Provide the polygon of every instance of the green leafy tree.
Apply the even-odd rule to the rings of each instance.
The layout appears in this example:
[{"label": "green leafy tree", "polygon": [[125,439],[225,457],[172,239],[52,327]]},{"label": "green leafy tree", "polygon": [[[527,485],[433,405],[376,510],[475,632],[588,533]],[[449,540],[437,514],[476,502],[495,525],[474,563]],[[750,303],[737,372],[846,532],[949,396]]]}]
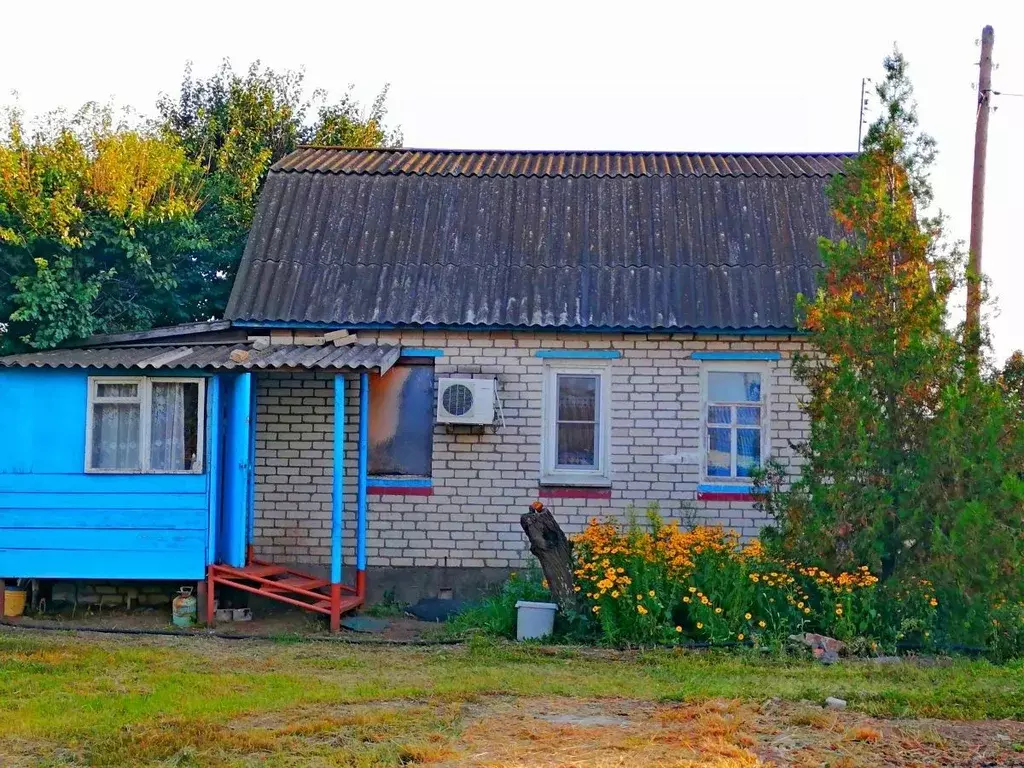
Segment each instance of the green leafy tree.
[{"label": "green leafy tree", "polygon": [[943,244],[941,219],[923,216],[932,199],[926,171],[935,154],[934,141],[919,132],[905,59],[897,52],[885,60],[885,78],[877,88],[883,112],[867,133],[864,149],[829,188],[833,212],[845,235],[841,239],[819,241],[825,268],[815,297],[800,302],[800,313],[816,352],[796,358],[794,372],[807,390],[806,409],[810,418],[810,439],[797,447],[803,459],[802,471],[787,491],[777,470],[768,471],[765,505],[778,521],[767,540],[791,556],[839,570],[866,565],[895,583],[913,576],[932,579],[967,599],[980,594],[1019,594],[1021,577],[1024,440],[1020,421],[994,376],[973,373],[960,335],[949,331],[948,298],[963,276],[961,254]]},{"label": "green leafy tree", "polygon": [[999,379],[1000,384],[1016,411],[1020,419],[1024,421],[1024,351],[1016,350],[1006,362],[1000,374]]},{"label": "green leafy tree", "polygon": [[161,318],[160,306],[177,302],[175,290],[188,266],[188,255],[200,243],[192,219],[200,204],[201,175],[177,141],[152,131],[115,125],[110,110],[89,104],[75,115],[52,114],[44,127],[28,136],[20,113],[10,110],[0,141],[0,284],[8,288],[0,292],[0,349],[46,348],[99,331],[147,327]]},{"label": "green leafy tree", "polygon": [[267,171],[273,163],[304,142],[365,146],[400,145],[402,134],[385,126],[387,89],[382,90],[366,113],[349,89],[337,103],[328,103],[321,91],[305,97],[302,72],[275,72],[256,63],[240,75],[226,62],[209,79],[197,79],[187,69],[178,97],[163,96],[157,103],[159,118],[151,122],[116,120],[110,109],[90,104],[74,115],[56,111],[30,131],[18,110],[8,110],[0,135],[0,352],[48,348],[98,332],[116,332],[211,318],[222,315]]},{"label": "green leafy tree", "polygon": [[[157,102],[162,130],[179,141],[188,155],[205,172],[204,203],[196,217],[207,245],[195,254],[197,268],[190,274],[191,282],[184,294],[191,299],[180,309],[189,317],[217,316],[223,312],[265,177],[272,164],[305,142],[362,147],[396,146],[402,142],[401,132],[385,128],[387,88],[381,91],[366,114],[350,88],[339,102],[328,104],[322,91],[305,96],[302,72],[278,72],[255,63],[243,74],[238,74],[227,61],[208,79],[197,79],[188,68],[176,98],[165,96]],[[315,108],[315,118],[308,119]]]}]

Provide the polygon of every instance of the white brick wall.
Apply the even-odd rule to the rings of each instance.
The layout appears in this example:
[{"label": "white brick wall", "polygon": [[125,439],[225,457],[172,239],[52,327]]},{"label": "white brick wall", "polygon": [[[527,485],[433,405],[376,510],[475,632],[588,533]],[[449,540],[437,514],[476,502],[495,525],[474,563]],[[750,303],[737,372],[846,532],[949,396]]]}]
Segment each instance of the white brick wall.
[{"label": "white brick wall", "polygon": [[[535,356],[537,349],[616,349],[623,355],[612,363],[612,499],[549,499],[549,505],[567,531],[579,531],[588,519],[657,501],[665,517],[696,515],[701,520],[721,523],[753,536],[765,522],[751,503],[696,501],[696,487],[701,478],[699,465],[666,461],[672,454],[700,454],[700,362],[689,356],[699,350],[739,350],[782,351],[782,360],[770,362],[769,408],[772,456],[795,467],[789,442],[805,435],[805,417],[798,406],[802,392],[791,374],[789,357],[805,343],[792,337],[723,337],[682,334],[571,334],[549,333],[404,331],[373,334],[359,332],[360,342],[377,341],[444,349],[444,356],[435,360],[435,375],[487,375],[497,377],[506,425],[483,429],[437,425],[433,434],[433,496],[369,496],[368,566],[518,567],[527,551],[518,518],[537,497],[540,460],[542,359]],[[292,563],[329,564],[333,415],[332,376],[312,373],[259,373],[257,398],[256,547],[260,554]],[[345,466],[345,561],[353,563],[358,385],[355,375],[349,379],[346,409],[347,434]]]}]

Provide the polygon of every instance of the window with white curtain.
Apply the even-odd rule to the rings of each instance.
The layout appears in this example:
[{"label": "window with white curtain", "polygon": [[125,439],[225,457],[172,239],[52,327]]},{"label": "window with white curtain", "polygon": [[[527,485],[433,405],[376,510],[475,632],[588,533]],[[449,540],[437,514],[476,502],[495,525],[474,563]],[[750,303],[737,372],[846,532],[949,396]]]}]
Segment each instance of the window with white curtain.
[{"label": "window with white curtain", "polygon": [[767,451],[767,432],[766,393],[768,373],[767,368],[745,363],[733,365],[719,364],[704,369],[702,378],[704,405],[704,433],[705,439],[704,464],[706,477],[712,480],[743,480],[751,478],[762,463]]},{"label": "window with white curtain", "polygon": [[606,486],[610,484],[610,397],[611,365],[594,365],[592,361],[574,363],[561,360],[545,366],[543,401],[544,430],[541,454],[542,463],[541,482],[554,485]]},{"label": "window with white curtain", "polygon": [[204,383],[202,379],[190,379],[151,377],[90,377],[87,434],[86,471],[121,473],[202,473],[204,418]]}]

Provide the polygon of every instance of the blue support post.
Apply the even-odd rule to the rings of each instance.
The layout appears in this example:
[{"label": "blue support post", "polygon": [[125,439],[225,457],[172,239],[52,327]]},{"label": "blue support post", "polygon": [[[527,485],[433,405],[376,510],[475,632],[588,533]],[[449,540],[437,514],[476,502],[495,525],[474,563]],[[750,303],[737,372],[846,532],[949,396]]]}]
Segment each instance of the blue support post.
[{"label": "blue support post", "polygon": [[255,527],[255,464],[257,412],[256,377],[255,373],[250,373],[249,384],[249,396],[250,400],[249,417],[249,443],[248,447],[249,465],[247,504],[246,561],[250,562],[252,558]]},{"label": "blue support post", "polygon": [[334,378],[333,472],[332,495],[331,544],[331,610],[330,623],[331,631],[338,631],[340,627],[340,612],[342,565],[343,502],[345,422],[345,380],[343,374],[336,374]]},{"label": "blue support post", "polygon": [[367,489],[368,467],[368,430],[369,408],[369,374],[365,371],[360,374],[358,465],[357,528],[357,593],[360,598],[365,599],[365,581],[367,538]]}]

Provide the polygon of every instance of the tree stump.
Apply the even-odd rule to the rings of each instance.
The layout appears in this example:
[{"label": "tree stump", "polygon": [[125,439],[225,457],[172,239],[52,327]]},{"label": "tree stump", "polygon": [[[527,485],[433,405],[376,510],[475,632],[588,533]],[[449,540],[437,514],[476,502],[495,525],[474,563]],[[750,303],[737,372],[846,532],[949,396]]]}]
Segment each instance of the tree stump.
[{"label": "tree stump", "polygon": [[550,511],[540,501],[532,503],[529,511],[521,516],[521,525],[530,543],[532,554],[537,557],[554,599],[564,613],[571,613],[580,610],[577,595],[574,589],[575,583],[572,559],[572,546]]}]

